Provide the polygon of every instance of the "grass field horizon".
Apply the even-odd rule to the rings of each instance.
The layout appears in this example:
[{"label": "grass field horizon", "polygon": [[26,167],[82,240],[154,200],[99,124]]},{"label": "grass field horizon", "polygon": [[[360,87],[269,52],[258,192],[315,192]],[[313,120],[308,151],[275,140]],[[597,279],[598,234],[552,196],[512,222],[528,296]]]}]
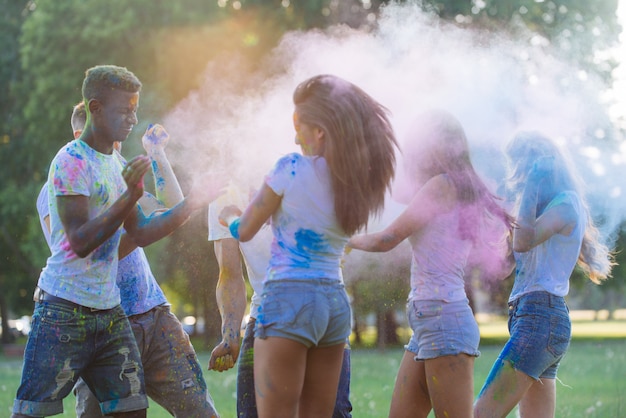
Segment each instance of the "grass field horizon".
[{"label": "grass field horizon", "polygon": [[[626,320],[610,321],[574,321],[572,343],[559,371],[559,381],[557,385],[557,418],[581,417],[596,418],[626,417]],[[402,345],[388,347],[383,350],[373,347],[372,329],[362,335],[370,347],[353,347],[351,359],[352,364],[351,397],[354,418],[379,418],[387,416],[392,391],[403,350]],[[199,341],[196,345],[207,384],[222,418],[235,418],[236,368],[222,373],[206,371],[210,352],[201,348]],[[507,336],[506,323],[503,318],[480,324],[482,338],[480,347],[481,355],[475,362],[474,384],[475,394],[479,391]],[[0,354],[0,416],[8,416],[21,374],[21,358],[9,358]],[[64,400],[64,413],[56,416],[63,417],[74,417],[74,398],[72,394]],[[151,400],[148,416],[152,418],[163,418],[171,416]],[[405,342],[407,330],[399,332],[401,341]],[[515,417],[515,410],[508,416]]]}]

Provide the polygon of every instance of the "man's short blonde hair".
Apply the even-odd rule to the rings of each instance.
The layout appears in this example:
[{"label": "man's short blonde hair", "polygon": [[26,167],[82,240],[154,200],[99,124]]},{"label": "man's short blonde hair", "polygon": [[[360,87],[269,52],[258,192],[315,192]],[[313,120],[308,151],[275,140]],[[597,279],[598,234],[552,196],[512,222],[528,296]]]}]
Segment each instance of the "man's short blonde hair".
[{"label": "man's short blonde hair", "polygon": [[86,123],[86,114],[85,105],[83,101],[81,101],[75,105],[72,112],[71,119],[71,124],[73,132],[82,131]]}]

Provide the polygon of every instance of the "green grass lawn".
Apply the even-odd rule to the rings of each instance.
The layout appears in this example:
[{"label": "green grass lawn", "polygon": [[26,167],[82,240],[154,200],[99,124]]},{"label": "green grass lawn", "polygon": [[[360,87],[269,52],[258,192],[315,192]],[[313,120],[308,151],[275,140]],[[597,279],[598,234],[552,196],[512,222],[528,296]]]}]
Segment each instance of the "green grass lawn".
[{"label": "green grass lawn", "polygon": [[[559,371],[560,383],[557,383],[557,417],[617,418],[626,416],[626,321],[615,321],[608,325],[602,322],[575,324],[573,343]],[[352,355],[351,399],[354,406],[353,418],[379,418],[387,416],[395,376],[402,354],[402,347],[396,347],[382,351],[366,348],[353,348]],[[481,355],[475,362],[475,392],[479,390],[501,348],[506,327],[501,324],[481,325],[481,333],[484,329],[486,343],[481,344]],[[236,371],[232,370],[224,373],[205,372],[205,377],[217,407],[223,418],[235,418],[235,389]],[[21,373],[21,359],[0,357],[0,417],[8,416]],[[74,417],[74,399],[71,394],[64,402],[65,413],[59,416]],[[148,417],[169,417],[167,413],[152,401]],[[203,367],[208,363],[209,352],[199,352]],[[588,329],[595,329],[595,339],[588,335]],[[621,329],[621,334],[616,331]]]}]

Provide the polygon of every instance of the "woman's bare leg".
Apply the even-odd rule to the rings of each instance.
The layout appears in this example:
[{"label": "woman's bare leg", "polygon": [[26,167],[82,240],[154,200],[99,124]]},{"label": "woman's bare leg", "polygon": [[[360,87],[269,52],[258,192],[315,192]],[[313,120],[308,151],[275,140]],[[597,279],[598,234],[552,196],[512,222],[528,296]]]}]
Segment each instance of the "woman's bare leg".
[{"label": "woman's bare leg", "polygon": [[519,410],[521,418],[551,418],[555,416],[556,402],[556,383],[555,379],[542,379],[539,381],[534,381],[521,400],[519,404]]},{"label": "woman's bare leg", "polygon": [[254,346],[254,373],[257,408],[259,418],[292,418],[298,415],[298,405],[304,382],[307,356],[307,347],[300,343],[289,339],[278,337],[269,337],[265,339],[255,339]]},{"label": "woman's bare leg", "polygon": [[522,372],[515,370],[509,361],[504,361],[497,359],[474,405],[474,418],[497,418],[504,417],[518,404],[535,380]]},{"label": "woman's bare leg", "polygon": [[337,345],[323,348],[310,348],[308,352],[306,370],[304,384],[300,401],[299,418],[323,418],[332,416],[335,404],[343,360],[345,342]]},{"label": "woman's bare leg", "polygon": [[431,409],[431,403],[428,391],[425,375],[425,366],[423,361],[414,361],[415,354],[408,351],[405,351],[398,371],[394,388],[389,414],[389,418],[426,418]]},{"label": "woman's bare leg", "polygon": [[425,360],[425,374],[433,409],[436,417],[457,418],[471,418],[473,414],[473,408],[474,390],[473,381],[474,361],[475,357],[464,354],[446,356]]}]

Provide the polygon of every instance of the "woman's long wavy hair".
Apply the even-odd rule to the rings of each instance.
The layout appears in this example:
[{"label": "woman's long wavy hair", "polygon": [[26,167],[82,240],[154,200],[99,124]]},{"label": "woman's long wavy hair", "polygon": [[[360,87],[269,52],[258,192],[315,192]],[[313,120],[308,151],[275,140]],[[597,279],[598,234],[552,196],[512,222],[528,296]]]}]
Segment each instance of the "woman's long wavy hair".
[{"label": "woman's long wavy hair", "polygon": [[433,109],[422,113],[414,120],[406,140],[402,145],[406,174],[419,187],[433,177],[444,174],[455,187],[458,200],[463,208],[464,214],[459,237],[475,241],[485,239],[484,228],[487,223],[494,220],[501,223],[504,233],[500,238],[505,240],[512,227],[513,219],[503,207],[501,199],[491,192],[475,170],[470,158],[469,147],[465,131],[457,118],[447,111],[439,109]]},{"label": "woman's long wavy hair", "polygon": [[366,227],[371,215],[380,215],[383,211],[386,191],[390,188],[395,169],[397,143],[394,132],[388,117],[389,111],[356,85],[333,75],[318,75],[304,81],[294,90],[293,99],[299,121],[318,128],[324,132],[325,143],[322,155],[326,160],[331,173],[335,212],[339,223],[347,235],[351,235]]},{"label": "woman's long wavy hair", "polygon": [[610,276],[611,269],[614,264],[613,255],[607,246],[601,242],[599,230],[595,225],[590,213],[584,194],[583,182],[577,175],[566,155],[549,139],[540,133],[532,131],[525,131],[517,133],[506,147],[506,152],[509,162],[509,175],[507,181],[507,188],[514,197],[516,207],[519,208],[521,197],[530,172],[535,162],[542,158],[550,158],[553,162],[553,168],[552,175],[544,180],[539,194],[537,206],[537,216],[539,216],[554,197],[563,191],[570,190],[578,194],[586,214],[587,222],[578,264],[591,281],[597,284]]}]

